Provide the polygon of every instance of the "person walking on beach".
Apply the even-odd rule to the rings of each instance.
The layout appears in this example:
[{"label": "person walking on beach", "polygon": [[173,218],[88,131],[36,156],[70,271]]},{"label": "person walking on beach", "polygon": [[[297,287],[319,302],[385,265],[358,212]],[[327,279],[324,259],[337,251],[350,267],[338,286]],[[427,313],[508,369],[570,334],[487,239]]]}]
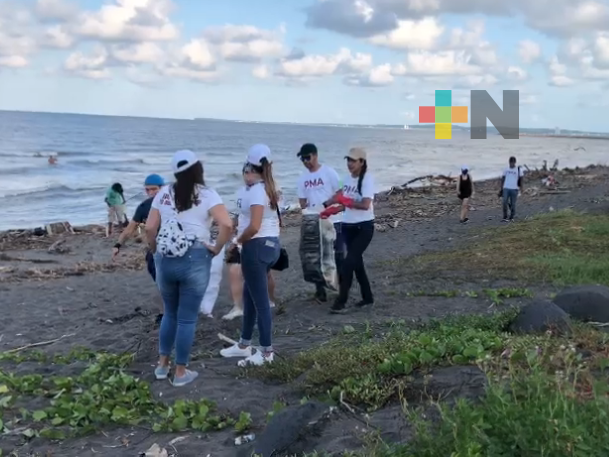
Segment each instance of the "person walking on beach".
[{"label": "person walking on beach", "polygon": [[[329,202],[340,189],[340,179],[338,174],[332,167],[319,163],[317,147],[313,144],[309,143],[303,145],[297,155],[306,169],[299,178],[297,188],[299,201],[301,209],[318,209],[321,213]],[[334,252],[336,267],[339,274],[339,284],[343,260],[345,255],[345,248],[341,230],[341,213],[329,217],[333,223],[336,233],[336,239],[334,245]],[[327,302],[325,283],[316,284],[316,291],[315,298],[320,302]]]},{"label": "person walking on beach", "polygon": [[126,201],[124,197],[124,193],[122,185],[119,183],[115,183],[106,191],[105,202],[108,207],[108,222],[106,232],[106,237],[110,237],[112,233],[113,224],[121,225],[126,221],[125,206]]},{"label": "person walking on beach", "polygon": [[[170,371],[169,359],[175,345],[175,369],[172,382],[174,386],[183,386],[193,381],[199,373],[187,369],[201,303],[208,285],[212,260],[230,239],[233,223],[218,193],[205,185],[203,165],[191,150],[183,150],[175,153],[172,160],[172,166],[176,182],[161,189],[154,198],[146,224],[146,234],[149,245],[154,254],[157,282],[165,307],[159,333],[159,361],[154,373],[157,379],[167,379]],[[219,232],[214,247],[208,244],[212,220],[217,223]]]},{"label": "person walking on beach", "polygon": [[339,294],[330,311],[335,314],[344,313],[352,283],[354,274],[360,286],[362,299],[356,303],[357,308],[374,304],[374,298],[364,264],[363,255],[372,240],[374,233],[374,221],[375,217],[373,204],[375,193],[374,177],[368,171],[367,152],[362,148],[351,148],[346,157],[349,176],[345,179],[342,190],[327,204],[337,203],[345,207],[342,222],[342,230],[347,250],[347,254],[343,262]]},{"label": "person walking on beach", "polygon": [[474,184],[470,174],[468,166],[465,165],[461,167],[461,174],[458,179],[457,186],[457,191],[458,197],[461,201],[460,223],[467,223],[469,220],[468,216],[469,214],[469,208],[470,198],[473,197],[474,191]]},{"label": "person walking on beach", "polygon": [[[503,218],[502,222],[513,222],[516,212],[516,204],[519,193],[519,191],[522,192],[523,186],[523,174],[520,166],[516,167],[516,158],[512,156],[509,159],[509,166],[503,173],[501,184],[501,189],[499,194],[502,199]],[[508,216],[508,206],[510,210],[509,219]]]},{"label": "person walking on beach", "polygon": [[[238,343],[219,352],[224,357],[244,357],[245,359],[238,362],[238,366],[262,365],[273,361],[272,330],[272,318],[268,286],[268,275],[273,265],[278,261],[280,254],[280,245],[279,196],[272,169],[271,154],[269,147],[263,144],[256,144],[248,151],[246,167],[248,184],[240,189],[238,196],[239,207],[237,244],[241,244],[241,264],[244,281],[243,303],[244,311],[241,337]],[[254,352],[251,343],[254,327],[257,321],[261,350]]]},{"label": "person walking on beach", "polygon": [[[143,202],[139,204],[135,211],[132,219],[120,235],[117,242],[114,246],[112,252],[112,257],[114,261],[119,254],[121,249],[126,241],[134,235],[140,225],[145,225],[150,211],[153,200],[156,195],[164,184],[164,180],[159,174],[151,174],[145,178],[144,185],[144,190],[147,197]],[[156,283],[156,272],[153,255],[150,249],[146,249],[145,259],[148,273]],[[156,320],[157,326],[161,322],[163,315],[163,307],[162,300],[160,300],[160,312],[157,316]]]}]

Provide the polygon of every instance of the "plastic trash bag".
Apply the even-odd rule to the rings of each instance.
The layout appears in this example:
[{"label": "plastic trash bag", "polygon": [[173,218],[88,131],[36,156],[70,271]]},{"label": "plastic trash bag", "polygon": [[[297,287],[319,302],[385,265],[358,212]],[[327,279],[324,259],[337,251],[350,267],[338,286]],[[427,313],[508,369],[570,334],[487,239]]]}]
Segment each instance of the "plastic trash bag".
[{"label": "plastic trash bag", "polygon": [[310,210],[303,213],[301,226],[300,249],[299,249],[304,279],[306,282],[323,284],[328,288],[332,290],[338,290],[338,277],[334,254],[334,243],[336,239],[336,233],[333,223],[327,219],[321,219],[319,213]]}]

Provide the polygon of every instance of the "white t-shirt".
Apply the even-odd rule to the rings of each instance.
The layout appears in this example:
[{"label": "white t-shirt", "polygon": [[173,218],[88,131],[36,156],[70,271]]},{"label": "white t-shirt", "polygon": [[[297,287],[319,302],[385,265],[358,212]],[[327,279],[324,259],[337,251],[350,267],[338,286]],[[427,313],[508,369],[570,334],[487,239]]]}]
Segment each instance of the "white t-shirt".
[{"label": "white t-shirt", "polygon": [[518,178],[524,176],[521,168],[517,166],[513,168],[508,168],[504,171],[503,176],[505,179],[503,188],[508,189],[515,190],[519,190],[518,182]]},{"label": "white t-shirt", "polygon": [[264,183],[258,183],[251,186],[244,186],[238,191],[237,200],[237,205],[239,209],[238,222],[238,237],[242,235],[246,228],[250,225],[251,219],[251,206],[256,205],[263,205],[264,209],[261,226],[259,232],[252,238],[273,237],[279,237],[280,229],[278,215],[276,210],[271,208],[269,199],[266,192]]},{"label": "white t-shirt", "polygon": [[[320,211],[324,211],[323,203],[335,195],[340,189],[340,179],[338,173],[331,167],[322,164],[318,171],[312,172],[306,170],[299,176],[297,189],[298,199],[307,199],[307,208]],[[332,223],[340,222],[341,218],[340,213],[329,218]]]},{"label": "white t-shirt", "polygon": [[[182,226],[184,233],[189,237],[194,237],[198,240],[206,243],[210,242],[211,236],[210,229],[213,221],[209,213],[210,209],[224,203],[216,191],[208,187],[199,185],[198,188],[198,202],[189,209],[185,211],[177,213],[177,220]],[[174,193],[170,186],[164,186],[157,194],[154,198],[151,207],[159,210],[161,218],[161,224],[166,220],[171,220],[174,216]]]},{"label": "white t-shirt", "polygon": [[356,223],[374,220],[374,213],[373,202],[375,194],[375,188],[374,179],[370,172],[366,172],[362,182],[361,195],[358,191],[358,182],[359,178],[355,178],[349,175],[344,181],[343,190],[343,195],[359,202],[366,198],[373,199],[368,210],[355,209],[345,208],[342,223]]}]

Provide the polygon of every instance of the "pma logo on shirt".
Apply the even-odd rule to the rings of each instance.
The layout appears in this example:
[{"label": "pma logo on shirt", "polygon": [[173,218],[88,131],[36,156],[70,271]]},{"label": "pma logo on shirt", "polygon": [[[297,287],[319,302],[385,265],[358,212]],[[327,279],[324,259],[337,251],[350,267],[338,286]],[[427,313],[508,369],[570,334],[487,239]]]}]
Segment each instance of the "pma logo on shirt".
[{"label": "pma logo on shirt", "polygon": [[314,179],[306,180],[303,187],[308,188],[322,186],[324,186],[325,185],[323,180],[321,179],[323,178],[316,178]]},{"label": "pma logo on shirt", "polygon": [[240,198],[238,199],[237,199],[236,203],[237,207],[241,209],[242,205],[242,199]]}]

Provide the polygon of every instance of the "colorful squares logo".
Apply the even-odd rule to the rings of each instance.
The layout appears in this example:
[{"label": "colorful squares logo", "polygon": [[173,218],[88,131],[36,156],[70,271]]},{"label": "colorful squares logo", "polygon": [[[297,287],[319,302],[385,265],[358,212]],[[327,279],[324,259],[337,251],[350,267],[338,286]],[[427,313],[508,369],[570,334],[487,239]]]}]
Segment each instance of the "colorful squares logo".
[{"label": "colorful squares logo", "polygon": [[452,90],[435,90],[435,106],[419,106],[419,123],[435,123],[435,135],[436,139],[452,139],[452,123],[468,123],[468,106],[452,106]]}]

